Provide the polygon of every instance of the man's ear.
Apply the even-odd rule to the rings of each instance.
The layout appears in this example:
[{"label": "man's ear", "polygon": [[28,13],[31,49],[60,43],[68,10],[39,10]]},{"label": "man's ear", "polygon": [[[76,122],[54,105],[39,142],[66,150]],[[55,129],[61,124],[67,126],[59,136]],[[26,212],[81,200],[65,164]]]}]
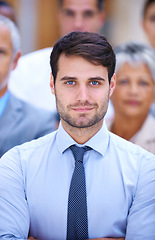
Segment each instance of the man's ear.
[{"label": "man's ear", "polygon": [[112,95],[116,85],[116,77],[115,73],[114,73],[111,79],[110,86],[110,90],[109,97]]},{"label": "man's ear", "polygon": [[52,94],[56,95],[55,94],[54,82],[54,78],[52,73],[51,72],[50,82],[50,86]]},{"label": "man's ear", "polygon": [[18,63],[18,61],[21,56],[21,51],[18,51],[15,56],[13,60],[12,69],[13,71],[15,69]]}]

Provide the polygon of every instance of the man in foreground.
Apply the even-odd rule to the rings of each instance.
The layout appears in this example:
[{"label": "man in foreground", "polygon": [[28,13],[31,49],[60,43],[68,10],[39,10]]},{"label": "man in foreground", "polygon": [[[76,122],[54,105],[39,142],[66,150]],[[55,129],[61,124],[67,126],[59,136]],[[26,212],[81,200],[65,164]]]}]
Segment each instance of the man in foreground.
[{"label": "man in foreground", "polygon": [[103,36],[93,33],[72,32],[61,39],[54,46],[50,62],[52,70],[51,79],[51,89],[56,98],[57,109],[61,120],[58,130],[42,138],[14,148],[4,155],[0,162],[0,239],[25,239],[29,236],[39,240],[64,239],[74,240],[87,239],[112,239],[141,240],[146,239],[155,240],[155,159],[154,155],[131,143],[109,132],[104,123],[104,117],[106,113],[109,99],[115,87],[115,55],[110,45]]}]

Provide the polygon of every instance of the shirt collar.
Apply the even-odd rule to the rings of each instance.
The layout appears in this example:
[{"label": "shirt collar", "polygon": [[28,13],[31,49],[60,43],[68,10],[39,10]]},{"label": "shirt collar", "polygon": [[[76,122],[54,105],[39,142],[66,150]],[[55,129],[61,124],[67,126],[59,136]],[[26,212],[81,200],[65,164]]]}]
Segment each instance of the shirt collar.
[{"label": "shirt collar", "polygon": [[0,99],[0,117],[2,115],[7,103],[9,96],[9,91],[7,91]]},{"label": "shirt collar", "polygon": [[[94,150],[98,152],[104,156],[105,153],[107,149],[109,142],[109,132],[107,129],[105,122],[104,121],[103,125],[99,131],[90,139],[84,144],[82,145],[84,146],[88,146],[92,148]],[[58,130],[57,139],[58,149],[60,150],[61,154],[72,145],[74,144],[78,145],[64,129],[62,126],[61,122],[60,122]]]}]

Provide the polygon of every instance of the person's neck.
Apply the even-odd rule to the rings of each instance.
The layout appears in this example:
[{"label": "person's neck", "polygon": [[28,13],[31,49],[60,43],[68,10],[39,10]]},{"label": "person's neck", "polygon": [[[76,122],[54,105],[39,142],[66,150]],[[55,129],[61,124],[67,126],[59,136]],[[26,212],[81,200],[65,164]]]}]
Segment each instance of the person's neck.
[{"label": "person's neck", "polygon": [[121,116],[116,114],[115,115],[114,121],[111,127],[111,132],[112,132],[121,137],[127,140],[130,140],[141,128],[147,116],[148,115],[145,115],[141,117],[132,117],[130,118],[125,116]]},{"label": "person's neck", "polygon": [[3,95],[4,97],[4,95],[7,91],[8,87],[6,86],[2,89],[0,89],[0,99]]},{"label": "person's neck", "polygon": [[103,120],[101,120],[101,121],[90,127],[82,128],[73,127],[64,121],[61,121],[62,125],[65,130],[74,140],[75,141],[79,144],[83,144],[85,143],[95,135],[101,128],[103,124]]}]

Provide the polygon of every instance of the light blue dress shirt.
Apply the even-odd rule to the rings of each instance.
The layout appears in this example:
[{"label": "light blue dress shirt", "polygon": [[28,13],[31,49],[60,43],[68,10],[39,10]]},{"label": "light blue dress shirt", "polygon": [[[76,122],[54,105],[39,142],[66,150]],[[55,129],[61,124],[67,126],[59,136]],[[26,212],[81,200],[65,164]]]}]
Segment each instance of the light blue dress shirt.
[{"label": "light blue dress shirt", "polygon": [[[2,157],[0,161],[0,239],[27,239],[28,233],[35,238],[42,240],[65,240],[67,229],[67,215],[68,195],[71,179],[74,169],[75,160],[69,146],[76,143],[64,130],[60,123],[59,129],[52,133],[43,137],[13,148]],[[155,240],[155,156],[139,147],[109,132],[104,123],[103,126],[85,145],[89,146],[94,149],[85,153],[84,158],[84,165],[86,177],[88,215],[88,224],[89,238],[109,237],[113,238],[126,237],[126,240]]]},{"label": "light blue dress shirt", "polygon": [[1,116],[2,115],[5,108],[6,107],[9,96],[9,92],[7,91],[0,99],[0,118]]}]

